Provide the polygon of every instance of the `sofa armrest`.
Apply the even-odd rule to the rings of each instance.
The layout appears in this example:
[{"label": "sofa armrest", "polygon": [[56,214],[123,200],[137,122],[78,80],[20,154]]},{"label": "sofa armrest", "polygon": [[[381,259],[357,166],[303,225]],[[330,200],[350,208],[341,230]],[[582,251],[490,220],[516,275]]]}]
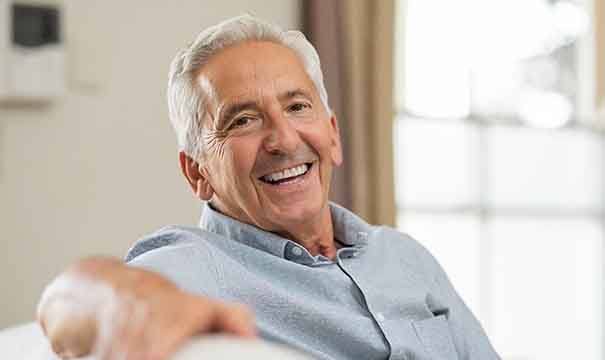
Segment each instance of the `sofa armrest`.
[{"label": "sofa armrest", "polygon": [[3,358],[10,359],[37,360],[46,359],[51,360],[55,360],[59,359],[53,352],[39,325],[34,322],[29,323],[0,330],[0,353],[3,354]]},{"label": "sofa armrest", "polygon": [[[291,349],[259,340],[252,340],[220,335],[208,335],[193,338],[179,351],[170,360],[226,359],[271,360],[310,360],[311,358]],[[52,351],[50,345],[38,324],[33,322],[22,325],[0,330],[0,353],[3,359],[38,360],[60,360]],[[79,360],[93,360],[93,357],[84,357]]]}]

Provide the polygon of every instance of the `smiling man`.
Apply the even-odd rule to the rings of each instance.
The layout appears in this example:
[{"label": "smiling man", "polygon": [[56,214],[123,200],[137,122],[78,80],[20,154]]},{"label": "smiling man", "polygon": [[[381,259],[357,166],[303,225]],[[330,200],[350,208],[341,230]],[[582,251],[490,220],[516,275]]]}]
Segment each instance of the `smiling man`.
[{"label": "smiling man", "polygon": [[205,105],[205,127],[202,131],[206,148],[198,159],[181,152],[181,165],[190,184],[200,199],[209,201],[221,213],[245,223],[295,240],[315,255],[321,253],[331,258],[335,257],[335,250],[328,198],[332,166],[341,164],[342,158],[336,119],[322,101],[299,56],[291,49],[275,42],[261,39],[261,41],[245,41],[224,49],[210,59],[194,76],[195,81],[213,95]]},{"label": "smiling man", "polygon": [[260,335],[263,339],[286,344],[321,359],[498,359],[478,321],[462,301],[433,257],[413,239],[390,228],[369,225],[351,212],[328,201],[332,168],[343,162],[337,120],[329,107],[317,53],[300,32],[281,30],[247,15],[218,24],[202,32],[190,46],[177,54],[170,71],[168,94],[170,116],[179,141],[181,169],[196,197],[205,203],[199,227],[167,227],[137,242],[126,257],[127,266],[118,260],[97,258],[81,261],[56,279],[45,291],[39,307],[39,319],[56,352],[65,356],[80,355],[93,351],[108,359],[121,355],[131,359],[164,358],[193,334],[219,331],[244,336]]}]

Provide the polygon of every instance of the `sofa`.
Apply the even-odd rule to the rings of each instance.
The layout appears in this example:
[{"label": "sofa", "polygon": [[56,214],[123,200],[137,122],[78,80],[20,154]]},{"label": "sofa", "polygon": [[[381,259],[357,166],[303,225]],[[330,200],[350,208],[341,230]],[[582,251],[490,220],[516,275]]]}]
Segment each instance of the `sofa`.
[{"label": "sofa", "polygon": [[[298,352],[279,345],[272,344],[258,340],[247,340],[219,335],[194,337],[169,360],[225,359],[272,360],[310,360],[311,358]],[[52,351],[39,325],[34,322],[0,330],[0,358],[10,360],[55,360],[59,359]],[[94,356],[79,358],[85,360],[94,360]]]}]

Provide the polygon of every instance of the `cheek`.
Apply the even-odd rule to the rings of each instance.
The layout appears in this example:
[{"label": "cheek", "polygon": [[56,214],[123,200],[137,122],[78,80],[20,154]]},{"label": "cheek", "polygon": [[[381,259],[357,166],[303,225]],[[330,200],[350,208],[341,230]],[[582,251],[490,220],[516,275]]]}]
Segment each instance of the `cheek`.
[{"label": "cheek", "polygon": [[330,151],[332,142],[331,129],[327,126],[319,126],[315,123],[308,126],[301,130],[301,134],[303,138],[312,148],[315,151],[322,157],[329,156]]},{"label": "cheek", "polygon": [[225,154],[226,166],[229,170],[230,174],[223,174],[231,177],[230,181],[237,183],[245,183],[250,177],[256,159],[257,149],[254,142],[247,139],[238,138],[236,139],[232,139],[225,147]]}]

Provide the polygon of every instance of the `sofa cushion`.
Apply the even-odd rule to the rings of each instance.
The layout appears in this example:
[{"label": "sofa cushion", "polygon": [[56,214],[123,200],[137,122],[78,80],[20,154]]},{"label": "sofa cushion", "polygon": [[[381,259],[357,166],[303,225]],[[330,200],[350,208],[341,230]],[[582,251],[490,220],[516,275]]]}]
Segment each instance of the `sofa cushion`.
[{"label": "sofa cushion", "polygon": [[0,331],[0,353],[7,359],[40,360],[44,359],[53,360],[60,359],[54,355],[39,325],[34,322],[5,329]]},{"label": "sofa cushion", "polygon": [[[215,335],[213,336],[202,336],[191,339],[178,353],[173,356],[172,360],[229,359],[270,360],[307,360],[311,358],[287,348],[261,341],[240,339],[226,336]],[[36,360],[60,360],[52,351],[49,344],[40,327],[37,323],[30,323],[5,329],[0,331],[0,353],[3,359]],[[79,359],[82,360],[93,360],[92,356]]]}]

